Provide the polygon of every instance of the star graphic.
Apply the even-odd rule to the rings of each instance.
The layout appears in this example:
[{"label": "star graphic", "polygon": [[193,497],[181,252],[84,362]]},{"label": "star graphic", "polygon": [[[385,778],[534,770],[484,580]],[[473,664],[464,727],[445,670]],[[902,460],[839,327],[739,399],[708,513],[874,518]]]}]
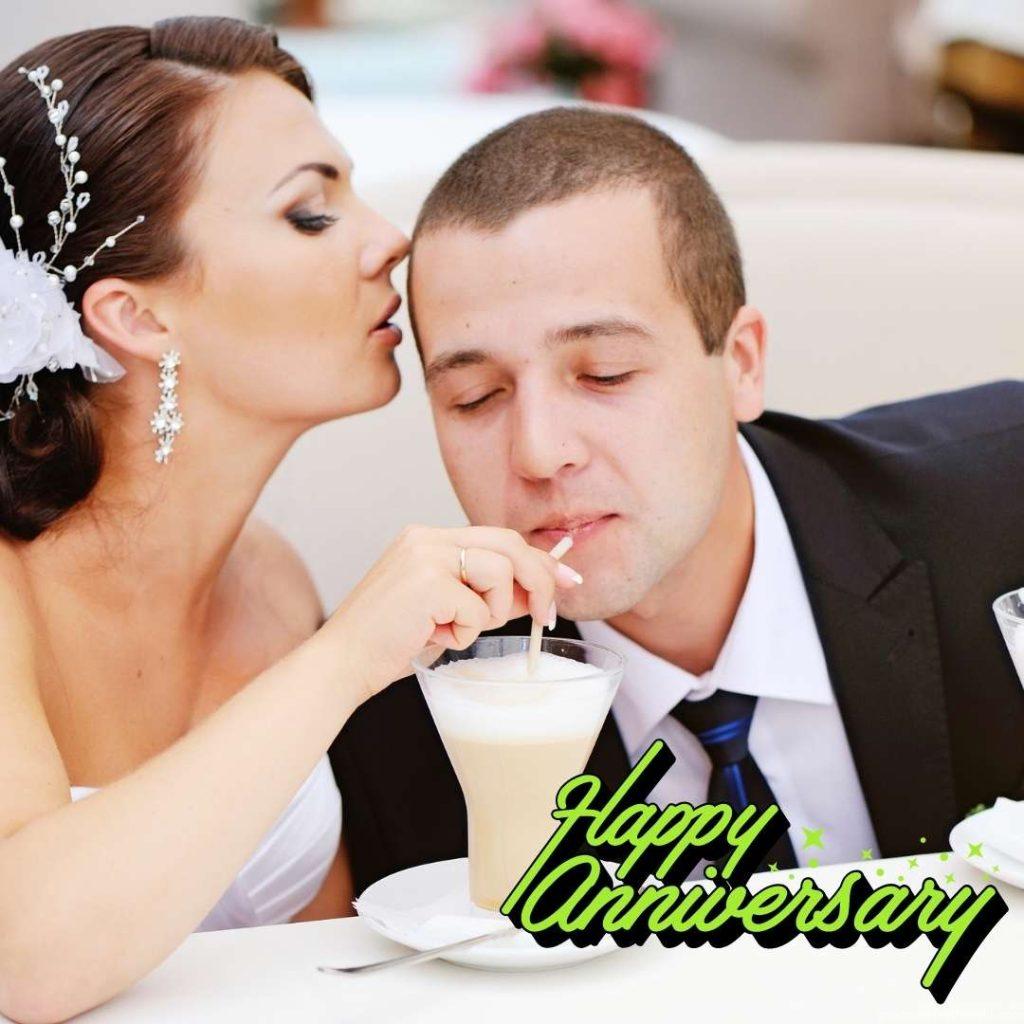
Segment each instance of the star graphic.
[{"label": "star graphic", "polygon": [[774,872],[778,870],[778,863],[772,863],[768,865],[768,869],[770,872]]},{"label": "star graphic", "polygon": [[869,860],[873,858],[873,853],[871,849],[866,849],[861,851],[861,860]]},{"label": "star graphic", "polygon": [[991,872],[998,872],[999,870],[999,866],[994,864],[991,870],[993,871]]},{"label": "star graphic", "polygon": [[908,859],[908,867],[913,868],[918,867],[918,860],[915,856]]},{"label": "star graphic", "polygon": [[968,857],[974,856],[983,857],[982,850],[983,843],[980,842],[976,844],[968,842],[969,850]]},{"label": "star graphic", "polygon": [[805,834],[803,848],[807,849],[811,847],[816,846],[823,848],[822,836],[823,828],[813,829],[803,826],[803,830]]},{"label": "star graphic", "polygon": [[945,875],[945,879],[947,883],[954,883],[954,875],[951,873]]}]

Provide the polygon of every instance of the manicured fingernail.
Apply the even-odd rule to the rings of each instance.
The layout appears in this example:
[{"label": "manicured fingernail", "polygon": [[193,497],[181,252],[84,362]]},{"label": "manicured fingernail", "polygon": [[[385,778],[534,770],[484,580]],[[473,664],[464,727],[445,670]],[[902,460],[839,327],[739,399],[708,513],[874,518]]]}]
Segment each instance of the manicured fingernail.
[{"label": "manicured fingernail", "polygon": [[554,628],[556,624],[557,616],[556,606],[554,602],[550,605],[547,627],[549,630]]},{"label": "manicured fingernail", "polygon": [[559,578],[563,582],[570,582],[576,584],[583,584],[583,578],[580,574],[567,565],[559,562],[557,570]]}]

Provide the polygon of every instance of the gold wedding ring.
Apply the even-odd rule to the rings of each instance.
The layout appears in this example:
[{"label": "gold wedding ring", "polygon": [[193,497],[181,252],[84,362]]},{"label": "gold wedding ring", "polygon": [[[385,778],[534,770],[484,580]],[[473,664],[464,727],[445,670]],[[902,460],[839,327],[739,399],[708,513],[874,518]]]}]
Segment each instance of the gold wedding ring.
[{"label": "gold wedding ring", "polygon": [[459,552],[459,576],[460,580],[463,584],[468,586],[469,583],[466,572],[466,563],[467,551],[465,547],[460,547]]}]

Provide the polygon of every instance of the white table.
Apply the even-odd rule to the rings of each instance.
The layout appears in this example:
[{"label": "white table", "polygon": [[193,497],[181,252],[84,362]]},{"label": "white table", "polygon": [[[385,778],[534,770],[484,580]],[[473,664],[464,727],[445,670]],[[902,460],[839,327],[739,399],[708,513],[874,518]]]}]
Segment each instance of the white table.
[{"label": "white table", "polygon": [[[77,1020],[98,1024],[169,1022],[176,1024],[291,1022],[337,1024],[408,1022],[515,1024],[643,1021],[699,1024],[758,1021],[874,1024],[881,1021],[1005,1024],[1024,1022],[1024,890],[996,883],[1011,911],[995,925],[941,1007],[919,983],[934,948],[923,936],[904,949],[870,949],[862,939],[847,949],[813,949],[801,936],[778,949],[762,949],[746,934],[726,948],[666,949],[651,938],[645,947],[627,949],[568,969],[509,975],[471,970],[438,961],[364,976],[329,976],[314,971],[317,963],[356,964],[403,952],[404,948],[377,936],[357,918],[193,935],[161,966],[126,993]],[[915,870],[902,858],[797,870],[791,886],[810,875],[829,893],[849,870],[858,866],[875,883],[875,868],[885,868],[884,882],[902,873],[916,891],[925,875],[932,875],[950,892],[966,882],[978,891],[992,879],[951,856],[945,863],[933,854],[920,856]],[[951,886],[943,882],[947,871],[956,876]]]}]

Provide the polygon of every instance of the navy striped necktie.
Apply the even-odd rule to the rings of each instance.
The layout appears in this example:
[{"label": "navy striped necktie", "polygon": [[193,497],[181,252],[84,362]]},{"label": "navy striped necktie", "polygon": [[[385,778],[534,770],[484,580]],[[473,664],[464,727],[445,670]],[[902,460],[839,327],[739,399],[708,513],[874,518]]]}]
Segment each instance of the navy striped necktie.
[{"label": "navy striped necktie", "polygon": [[[748,748],[748,737],[757,697],[720,689],[704,700],[681,700],[669,713],[699,740],[712,761],[707,803],[729,803],[737,812],[750,803],[760,808],[777,802],[765,778]],[[788,833],[784,833],[768,852],[757,870],[766,870],[771,863],[781,869],[797,867],[796,857]]]}]

